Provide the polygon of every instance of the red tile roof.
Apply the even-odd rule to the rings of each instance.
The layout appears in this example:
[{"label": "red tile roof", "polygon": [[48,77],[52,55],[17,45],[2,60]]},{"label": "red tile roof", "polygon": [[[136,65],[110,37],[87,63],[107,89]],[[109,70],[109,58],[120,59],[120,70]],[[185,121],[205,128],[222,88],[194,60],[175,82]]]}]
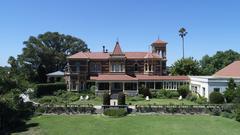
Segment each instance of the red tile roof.
[{"label": "red tile roof", "polygon": [[[68,57],[68,59],[107,59],[109,58],[111,53],[95,52],[80,52],[78,53],[77,53],[73,55]],[[147,52],[125,52],[125,57],[128,59],[144,59],[144,57],[149,53]],[[150,57],[158,58],[162,58],[156,53],[151,53],[152,56]]]},{"label": "red tile roof", "polygon": [[220,77],[218,76],[225,77],[240,77],[240,61],[236,61],[230,64],[224,68],[215,73],[213,76],[217,76]]},{"label": "red tile roof", "polygon": [[103,81],[137,81],[137,79],[128,75],[117,75],[111,74],[103,75],[105,74],[101,74],[99,75],[96,77],[97,76],[92,76],[91,75],[90,80]]},{"label": "red tile roof", "polygon": [[159,44],[166,44],[168,43],[159,39],[154,42],[152,43]]},{"label": "red tile roof", "polygon": [[123,55],[123,53],[120,46],[119,41],[118,43],[117,41],[112,54],[115,55]]},{"label": "red tile roof", "polygon": [[154,76],[150,75],[136,75],[136,78],[138,78],[138,80],[189,80],[189,77],[187,76],[162,76],[152,75]]},{"label": "red tile roof", "polygon": [[169,80],[175,81],[180,80],[189,80],[189,77],[187,76],[158,76],[154,75],[156,76],[146,75],[137,75],[134,77],[124,74],[124,75],[105,74],[100,74],[97,76],[92,76],[91,75],[90,80],[99,81],[152,81]]}]

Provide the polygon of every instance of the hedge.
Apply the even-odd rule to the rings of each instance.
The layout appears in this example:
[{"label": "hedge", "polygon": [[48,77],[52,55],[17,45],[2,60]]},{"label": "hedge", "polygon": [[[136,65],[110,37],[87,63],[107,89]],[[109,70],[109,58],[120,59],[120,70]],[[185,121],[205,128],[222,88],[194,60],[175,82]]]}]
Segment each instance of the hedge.
[{"label": "hedge", "polygon": [[105,113],[103,114],[109,116],[114,117],[122,117],[127,115],[127,111],[125,109],[119,108],[121,109],[111,108],[107,108],[109,109],[105,109],[103,113]]},{"label": "hedge", "polygon": [[46,95],[53,95],[53,93],[59,90],[66,90],[67,88],[66,84],[64,83],[45,83],[43,84],[37,84],[35,92],[37,97],[40,97]]}]

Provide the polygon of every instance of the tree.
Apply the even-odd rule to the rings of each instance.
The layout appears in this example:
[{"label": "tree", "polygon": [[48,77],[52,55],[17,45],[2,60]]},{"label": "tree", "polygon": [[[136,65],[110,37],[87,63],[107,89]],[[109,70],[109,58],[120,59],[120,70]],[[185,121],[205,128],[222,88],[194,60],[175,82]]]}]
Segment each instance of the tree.
[{"label": "tree", "polygon": [[218,51],[217,53],[210,57],[211,56],[206,55],[200,60],[200,64],[202,69],[202,74],[205,75],[211,75],[215,73],[217,71],[223,68],[233,62],[240,59],[240,55],[239,53],[232,50],[229,50],[225,51]]},{"label": "tree", "polygon": [[110,105],[110,97],[109,93],[104,93],[103,96],[103,105]]},{"label": "tree", "polygon": [[172,65],[171,70],[171,74],[174,75],[199,75],[201,74],[201,70],[200,65],[198,61],[193,59],[194,58],[184,58],[186,59],[181,59],[177,61]]},{"label": "tree", "polygon": [[183,85],[179,87],[177,91],[179,94],[180,96],[181,94],[182,98],[186,98],[189,93],[190,93],[189,86],[190,85]]},{"label": "tree", "polygon": [[183,51],[183,60],[184,58],[184,38],[187,34],[188,33],[185,28],[182,27],[182,29],[181,27],[179,31],[179,35],[182,39],[182,46],[183,48],[182,47]]},{"label": "tree", "polygon": [[[47,32],[43,34],[39,34],[37,37],[31,36],[30,36],[28,40],[23,43],[26,46],[23,48],[23,52],[22,54],[18,56],[17,60],[19,65],[21,69],[26,71],[28,70],[32,72],[28,72],[26,73],[30,73],[37,79],[31,79],[31,80],[28,78],[29,81],[33,80],[37,80],[39,82],[45,81],[40,78],[44,76],[41,74],[47,72],[45,73],[53,72],[59,70],[63,70],[66,64],[66,57],[80,51],[89,51],[84,41],[78,38],[68,35],[61,34],[57,32]],[[45,69],[42,68],[44,67]]]},{"label": "tree", "polygon": [[125,94],[122,92],[121,91],[118,95],[118,105],[125,105]]},{"label": "tree", "polygon": [[228,87],[226,88],[226,92],[225,90],[224,95],[228,103],[232,102],[234,99],[236,95],[236,89],[235,91],[236,87],[236,82],[235,84],[234,79],[231,78],[230,80],[229,78]]}]

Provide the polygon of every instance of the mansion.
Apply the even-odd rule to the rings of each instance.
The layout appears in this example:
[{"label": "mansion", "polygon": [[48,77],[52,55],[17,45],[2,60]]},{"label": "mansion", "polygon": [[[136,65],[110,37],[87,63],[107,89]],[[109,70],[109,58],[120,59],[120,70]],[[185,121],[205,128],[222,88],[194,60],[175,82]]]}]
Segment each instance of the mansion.
[{"label": "mansion", "polygon": [[151,44],[152,50],[147,52],[126,52],[121,49],[119,42],[116,42],[115,46],[112,52],[108,52],[104,46],[102,52],[80,52],[68,57],[67,58],[68,62],[66,71],[65,72],[65,77],[67,84],[68,90],[73,91],[78,91],[88,89],[92,86],[96,86],[95,89],[96,94],[102,94],[106,92],[113,94],[121,92],[124,92],[125,94],[133,96],[138,94],[138,88],[144,85],[150,89],[158,89],[177,90],[180,85],[189,84],[189,76],[167,76],[166,65],[167,59],[166,55],[167,53],[166,48],[167,42],[158,39]]}]

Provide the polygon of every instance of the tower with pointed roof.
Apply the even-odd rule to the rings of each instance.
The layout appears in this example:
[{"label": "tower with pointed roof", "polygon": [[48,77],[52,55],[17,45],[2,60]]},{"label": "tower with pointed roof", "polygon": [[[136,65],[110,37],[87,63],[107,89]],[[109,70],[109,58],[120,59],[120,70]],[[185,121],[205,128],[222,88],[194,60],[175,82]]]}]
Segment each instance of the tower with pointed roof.
[{"label": "tower with pointed roof", "polygon": [[166,59],[166,48],[167,42],[163,41],[158,38],[156,41],[151,44],[152,48],[152,52],[155,53],[156,53],[161,57],[164,59]]}]

